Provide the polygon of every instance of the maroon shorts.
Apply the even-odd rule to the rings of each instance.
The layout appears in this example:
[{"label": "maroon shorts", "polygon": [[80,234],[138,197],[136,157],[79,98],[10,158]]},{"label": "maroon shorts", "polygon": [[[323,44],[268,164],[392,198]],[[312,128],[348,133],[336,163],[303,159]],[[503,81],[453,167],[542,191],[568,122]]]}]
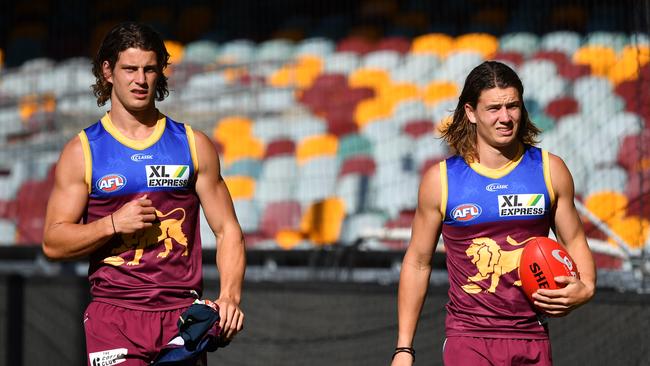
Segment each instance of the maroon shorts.
[{"label": "maroon shorts", "polygon": [[157,355],[160,349],[178,334],[177,320],[186,308],[163,311],[148,311],[134,310],[99,302],[91,302],[85,311],[84,322],[88,360],[88,366],[122,365],[120,366],[142,366],[149,365]]},{"label": "maroon shorts", "polygon": [[548,366],[552,366],[552,359],[550,341],[547,339],[514,339],[486,338],[459,336],[455,336],[446,338],[443,348],[443,360],[445,366],[492,366],[501,365],[514,366],[527,365]]}]

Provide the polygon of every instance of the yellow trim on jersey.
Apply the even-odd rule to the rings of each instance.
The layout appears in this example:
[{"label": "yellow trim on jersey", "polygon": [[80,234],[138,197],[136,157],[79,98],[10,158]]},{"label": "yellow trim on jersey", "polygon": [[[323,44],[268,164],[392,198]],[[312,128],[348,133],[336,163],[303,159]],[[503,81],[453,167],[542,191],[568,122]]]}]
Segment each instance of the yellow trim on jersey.
[{"label": "yellow trim on jersey", "polygon": [[90,148],[88,139],[86,133],[82,129],[78,134],[81,144],[83,152],[85,167],[84,180],[88,188],[88,193],[90,194],[92,190],[91,179],[92,181],[92,156]]},{"label": "yellow trim on jersey", "polygon": [[550,163],[549,154],[547,150],[542,150],[542,156],[543,166],[544,178],[549,195],[551,206],[554,207],[555,203],[556,196],[552,185],[550,169]]},{"label": "yellow trim on jersey", "polygon": [[446,160],[444,160],[439,163],[441,188],[440,191],[440,210],[442,217],[442,221],[446,220],[445,219],[446,208],[448,199],[448,182],[447,171]]},{"label": "yellow trim on jersey", "polygon": [[134,140],[123,135],[113,124],[108,113],[100,120],[103,126],[109,134],[110,134],[117,140],[124,145],[135,150],[144,150],[148,148],[158,141],[164,132],[166,124],[166,118],[163,114],[159,114],[159,118],[153,131],[145,140]]},{"label": "yellow trim on jersey", "polygon": [[199,164],[197,151],[196,148],[195,138],[193,130],[190,125],[184,123],[185,127],[187,136],[194,168],[195,175],[198,171],[198,164]]},{"label": "yellow trim on jersey", "polygon": [[494,169],[486,167],[477,162],[468,163],[473,170],[479,174],[489,178],[496,179],[502,178],[508,174],[517,167],[522,160],[524,154],[524,150],[523,145],[520,144],[515,159],[510,161],[501,167]]}]

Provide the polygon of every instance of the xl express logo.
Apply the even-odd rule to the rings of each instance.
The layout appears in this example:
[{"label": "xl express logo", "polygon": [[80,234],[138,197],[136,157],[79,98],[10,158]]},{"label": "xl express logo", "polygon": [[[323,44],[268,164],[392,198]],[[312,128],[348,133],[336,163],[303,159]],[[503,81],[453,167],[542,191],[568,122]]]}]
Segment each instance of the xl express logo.
[{"label": "xl express logo", "polygon": [[472,203],[465,203],[459,205],[452,209],[451,214],[452,219],[456,221],[463,222],[470,221],[476,218],[481,215],[482,209],[479,205]]},{"label": "xl express logo", "polygon": [[537,216],[545,214],[545,200],[543,194],[514,194],[512,195],[498,195],[499,213],[500,217],[525,216]]},{"label": "xl express logo", "polygon": [[96,185],[97,189],[101,191],[106,193],[110,193],[118,191],[122,189],[126,184],[127,180],[123,175],[115,173],[111,173],[103,176],[103,177],[96,181]]},{"label": "xl express logo", "polygon": [[146,165],[147,183],[147,187],[185,187],[188,185],[190,169],[188,165]]}]

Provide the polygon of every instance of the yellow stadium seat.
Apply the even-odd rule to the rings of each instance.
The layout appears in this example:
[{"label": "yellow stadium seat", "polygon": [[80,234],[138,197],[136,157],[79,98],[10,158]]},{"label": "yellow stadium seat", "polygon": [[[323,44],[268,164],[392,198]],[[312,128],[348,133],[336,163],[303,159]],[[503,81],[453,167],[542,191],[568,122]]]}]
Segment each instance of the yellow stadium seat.
[{"label": "yellow stadium seat", "polygon": [[243,137],[250,137],[252,133],[252,122],[249,118],[241,116],[227,116],[218,121],[213,131],[213,135],[214,139],[225,145],[229,140],[237,140]]},{"label": "yellow stadium seat", "polygon": [[457,50],[464,50],[475,51],[481,54],[486,59],[491,58],[497,51],[499,47],[499,43],[498,38],[492,35],[484,33],[470,33],[457,37],[454,43],[454,48]]},{"label": "yellow stadium seat", "polygon": [[[612,230],[625,242],[633,249],[642,249],[644,246],[650,230],[650,223],[648,220],[634,216],[628,216],[630,217],[621,218],[613,221],[610,225]],[[616,243],[610,237],[609,241],[612,245]]]},{"label": "yellow stadium seat", "polygon": [[379,69],[360,68],[356,70],[349,75],[348,82],[349,86],[353,88],[362,87],[369,87],[373,89],[377,92],[387,87],[390,83],[390,76],[387,71]]},{"label": "yellow stadium seat", "polygon": [[411,53],[424,53],[433,54],[439,57],[446,57],[447,54],[454,49],[454,41],[452,37],[448,35],[439,33],[433,33],[416,37],[413,41],[411,47]]},{"label": "yellow stadium seat", "polygon": [[223,158],[226,165],[228,165],[238,160],[246,158],[255,159],[262,159],[264,152],[264,144],[256,138],[249,136],[247,137],[243,136],[235,140],[227,140],[223,145],[224,152],[223,153]]},{"label": "yellow stadium seat", "polygon": [[389,117],[392,113],[392,105],[386,100],[379,98],[371,98],[363,100],[356,105],[354,113],[354,119],[359,128],[362,128],[369,123],[376,120]]},{"label": "yellow stadium seat", "polygon": [[608,72],[608,77],[613,84],[616,85],[624,81],[637,79],[639,75],[639,69],[645,65],[650,61],[650,47],[641,45],[637,47],[627,46],[623,49],[619,58],[611,67]]},{"label": "yellow stadium seat", "polygon": [[296,150],[296,158],[299,164],[305,163],[308,160],[318,156],[335,156],[338,149],[338,138],[334,135],[327,134],[323,135],[319,135],[308,137],[299,143]]},{"label": "yellow stadium seat", "polygon": [[295,230],[287,229],[280,229],[276,234],[275,239],[277,243],[282,249],[289,250],[293,248],[301,242],[305,238],[303,233],[299,231]]},{"label": "yellow stadium seat", "polygon": [[345,217],[345,204],[339,197],[332,197],[314,203],[310,205],[307,211],[303,216],[301,222],[301,231],[313,242],[317,244],[334,244],[339,238],[343,221]]},{"label": "yellow stadium seat", "polygon": [[254,197],[255,189],[255,181],[253,178],[245,176],[232,176],[228,177],[225,177],[224,180],[228,189],[233,200],[242,199],[251,199]]},{"label": "yellow stadium seat", "polygon": [[449,81],[434,81],[427,85],[423,93],[422,98],[427,105],[432,106],[436,104],[440,101],[444,99],[453,98],[457,98],[460,92],[458,87],[456,83]]},{"label": "yellow stadium seat", "polygon": [[39,99],[38,95],[34,94],[30,94],[25,96],[20,99],[18,107],[20,116],[22,121],[26,121],[35,113],[39,110]]},{"label": "yellow stadium seat", "polygon": [[379,90],[379,98],[386,100],[391,106],[395,106],[398,102],[409,99],[414,99],[419,98],[420,91],[416,84],[410,83],[406,83],[390,84]]},{"label": "yellow stadium seat", "polygon": [[616,62],[617,58],[615,52],[612,48],[603,46],[595,46],[590,46],[582,47],[575,52],[572,59],[574,63],[590,66],[593,75],[606,76],[610,69]]},{"label": "yellow stadium seat", "polygon": [[623,219],[626,214],[626,208],[628,204],[628,199],[624,194],[617,192],[604,191],[600,192],[594,193],[586,197],[585,202],[585,207],[593,214],[601,220],[609,224],[612,222]]},{"label": "yellow stadium seat", "polygon": [[164,43],[167,50],[170,55],[169,61],[172,65],[180,63],[182,61],[184,53],[184,46],[179,42],[171,40],[165,40]]},{"label": "yellow stadium seat", "polygon": [[323,61],[319,57],[310,55],[305,55],[290,63],[283,66],[274,72],[268,79],[269,84],[276,87],[284,87],[295,86],[301,89],[305,89],[311,86],[316,77],[322,72],[323,66]]}]

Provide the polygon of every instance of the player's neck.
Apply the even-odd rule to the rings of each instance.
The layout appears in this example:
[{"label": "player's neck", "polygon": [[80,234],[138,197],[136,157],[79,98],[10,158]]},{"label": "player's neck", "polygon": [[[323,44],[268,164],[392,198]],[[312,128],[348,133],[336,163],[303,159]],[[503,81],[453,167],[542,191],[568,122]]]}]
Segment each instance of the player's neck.
[{"label": "player's neck", "polygon": [[503,147],[496,147],[485,144],[477,144],[478,156],[478,163],[487,168],[494,169],[500,168],[517,159],[524,146],[519,141],[510,145]]},{"label": "player's neck", "polygon": [[115,104],[108,113],[112,123],[123,135],[131,139],[138,140],[142,140],[149,137],[153,131],[159,118],[159,111],[154,107],[141,111],[130,111],[118,104]]}]

